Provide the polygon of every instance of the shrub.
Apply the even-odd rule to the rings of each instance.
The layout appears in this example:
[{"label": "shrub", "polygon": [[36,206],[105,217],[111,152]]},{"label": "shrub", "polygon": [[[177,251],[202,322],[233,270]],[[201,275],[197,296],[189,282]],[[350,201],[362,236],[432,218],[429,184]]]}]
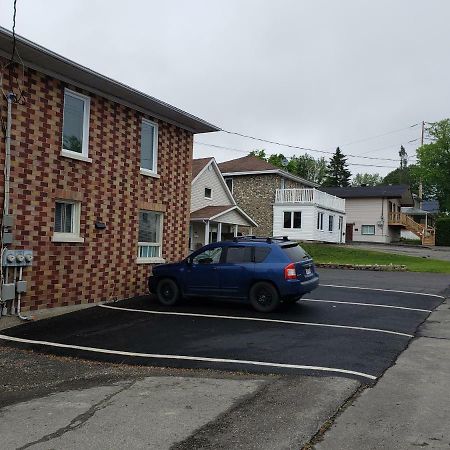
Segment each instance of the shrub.
[{"label": "shrub", "polygon": [[436,245],[443,246],[450,246],[450,217],[443,217],[436,220]]}]

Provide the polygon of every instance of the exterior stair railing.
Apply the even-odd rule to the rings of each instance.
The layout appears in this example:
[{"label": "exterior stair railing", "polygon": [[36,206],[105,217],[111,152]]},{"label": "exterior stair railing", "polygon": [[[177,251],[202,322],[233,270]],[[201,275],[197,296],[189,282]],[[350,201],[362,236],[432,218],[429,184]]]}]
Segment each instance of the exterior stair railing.
[{"label": "exterior stair railing", "polygon": [[422,245],[426,245],[435,246],[435,229],[430,226],[426,226],[415,221],[408,215],[400,212],[390,212],[388,217],[388,221],[389,225],[399,225],[403,226],[408,230],[414,233],[421,239]]}]

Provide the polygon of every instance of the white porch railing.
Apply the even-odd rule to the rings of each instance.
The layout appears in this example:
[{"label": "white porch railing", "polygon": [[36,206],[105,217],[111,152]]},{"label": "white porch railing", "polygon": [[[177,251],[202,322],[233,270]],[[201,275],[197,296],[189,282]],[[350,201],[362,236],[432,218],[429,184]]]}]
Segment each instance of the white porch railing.
[{"label": "white porch railing", "polygon": [[277,189],[276,191],[275,204],[293,203],[314,204],[320,207],[345,212],[345,199],[340,198],[315,189]]}]

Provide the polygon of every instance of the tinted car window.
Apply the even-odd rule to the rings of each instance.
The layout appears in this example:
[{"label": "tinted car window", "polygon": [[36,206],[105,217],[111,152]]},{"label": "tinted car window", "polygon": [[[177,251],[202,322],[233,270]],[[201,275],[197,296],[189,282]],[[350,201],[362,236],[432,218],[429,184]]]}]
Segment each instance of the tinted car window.
[{"label": "tinted car window", "polygon": [[266,258],[270,252],[272,250],[268,247],[255,247],[255,263],[262,263]]},{"label": "tinted car window", "polygon": [[310,257],[304,250],[304,249],[297,244],[295,244],[291,245],[283,246],[282,249],[287,256],[288,256],[291,261],[296,262],[297,262]]},{"label": "tinted car window", "polygon": [[192,260],[193,264],[212,264],[219,263],[222,251],[222,247],[216,247],[216,248],[206,250],[206,251],[202,252],[194,257]]},{"label": "tinted car window", "polygon": [[252,262],[252,247],[228,247],[226,261],[228,263],[248,263]]}]

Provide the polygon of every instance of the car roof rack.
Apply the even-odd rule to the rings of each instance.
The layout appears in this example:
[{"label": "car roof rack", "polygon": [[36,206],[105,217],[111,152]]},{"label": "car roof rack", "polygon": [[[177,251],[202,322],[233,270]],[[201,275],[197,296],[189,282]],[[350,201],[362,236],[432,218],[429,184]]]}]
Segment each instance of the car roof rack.
[{"label": "car roof rack", "polygon": [[241,241],[252,240],[265,241],[270,244],[274,241],[281,241],[285,242],[289,240],[288,236],[278,236],[266,237],[260,236],[260,237],[253,235],[244,235],[242,236],[238,236],[233,238],[233,242],[237,242]]}]

